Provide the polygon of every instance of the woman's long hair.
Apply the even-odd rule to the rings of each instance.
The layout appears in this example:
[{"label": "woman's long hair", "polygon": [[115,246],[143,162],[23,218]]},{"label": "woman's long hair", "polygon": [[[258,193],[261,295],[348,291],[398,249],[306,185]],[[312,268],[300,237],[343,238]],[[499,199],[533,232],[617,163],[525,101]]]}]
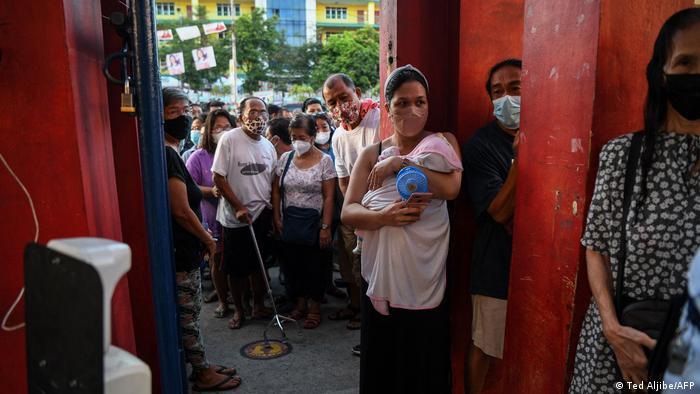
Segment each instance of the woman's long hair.
[{"label": "woman's long hair", "polygon": [[684,30],[700,22],[700,8],[689,8],[678,12],[669,18],[662,27],[655,42],[652,57],[648,64],[646,73],[648,89],[644,112],[644,148],[641,155],[642,173],[642,194],[645,198],[647,191],[646,184],[647,175],[652,164],[655,151],[655,144],[657,135],[667,120],[668,97],[666,87],[664,68],[672,52],[673,39],[677,32]]},{"label": "woman's long hair", "polygon": [[205,123],[204,132],[201,138],[201,147],[211,154],[214,154],[216,149],[217,144],[215,143],[212,135],[212,131],[217,118],[220,117],[225,117],[229,122],[232,127],[235,127],[235,124],[229,112],[223,109],[217,109],[212,111],[207,115]]}]

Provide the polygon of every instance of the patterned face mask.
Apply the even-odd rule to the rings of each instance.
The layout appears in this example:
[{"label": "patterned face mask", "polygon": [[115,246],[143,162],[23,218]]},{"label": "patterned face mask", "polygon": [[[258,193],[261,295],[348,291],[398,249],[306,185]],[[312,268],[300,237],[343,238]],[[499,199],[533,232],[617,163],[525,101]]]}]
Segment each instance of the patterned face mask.
[{"label": "patterned face mask", "polygon": [[360,118],[360,103],[356,101],[352,101],[350,102],[344,102],[334,107],[331,113],[334,120],[339,123],[347,125],[355,124]]},{"label": "patterned face mask", "polygon": [[254,134],[262,135],[267,125],[267,118],[263,116],[259,116],[254,119],[246,119],[248,118],[243,119],[243,124],[247,130]]}]

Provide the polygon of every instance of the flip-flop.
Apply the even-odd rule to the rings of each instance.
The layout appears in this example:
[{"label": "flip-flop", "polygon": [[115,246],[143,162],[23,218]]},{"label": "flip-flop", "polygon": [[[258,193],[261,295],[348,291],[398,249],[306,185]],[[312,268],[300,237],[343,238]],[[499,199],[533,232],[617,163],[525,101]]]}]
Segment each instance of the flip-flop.
[{"label": "flip-flop", "polygon": [[206,387],[201,387],[196,384],[193,384],[192,389],[193,391],[204,392],[210,392],[226,390],[231,390],[239,387],[242,382],[239,379],[238,383],[231,387],[226,388],[222,387],[237,377],[232,376],[228,376],[214,385]]},{"label": "flip-flop", "polygon": [[308,313],[303,325],[304,330],[305,329],[313,329],[318,328],[321,322],[321,317],[320,313]]},{"label": "flip-flop", "polygon": [[[236,375],[238,373],[237,372],[236,368],[230,368],[223,366],[218,365],[216,371],[216,372],[223,375],[232,376],[232,377]],[[196,381],[196,379],[193,372],[193,374],[190,374],[189,379],[192,382]],[[224,371],[229,370],[229,373]]]},{"label": "flip-flop", "polygon": [[265,308],[266,309],[260,310],[255,310],[252,314],[252,318],[257,320],[262,319],[266,319],[271,318],[273,314],[272,310],[269,310]]},{"label": "flip-flop", "polygon": [[230,319],[229,320],[228,325],[229,329],[235,330],[241,328],[245,318],[243,315],[239,315],[239,319],[235,319],[235,315]]},{"label": "flip-flop", "polygon": [[222,304],[219,304],[215,310],[214,312],[214,316],[217,318],[222,318],[226,316],[229,310],[229,309],[226,305]]},{"label": "flip-flop", "polygon": [[361,329],[362,325],[361,323],[361,319],[358,314],[358,316],[354,317],[347,322],[346,328],[349,330],[357,330]]},{"label": "flip-flop", "polygon": [[328,315],[328,319],[333,321],[340,320],[347,320],[351,319],[356,316],[358,312],[352,309],[346,307],[341,309],[340,309],[335,312],[332,314]]},{"label": "flip-flop", "polygon": [[290,313],[290,317],[293,319],[298,321],[305,317],[306,313],[302,311],[295,309]]}]

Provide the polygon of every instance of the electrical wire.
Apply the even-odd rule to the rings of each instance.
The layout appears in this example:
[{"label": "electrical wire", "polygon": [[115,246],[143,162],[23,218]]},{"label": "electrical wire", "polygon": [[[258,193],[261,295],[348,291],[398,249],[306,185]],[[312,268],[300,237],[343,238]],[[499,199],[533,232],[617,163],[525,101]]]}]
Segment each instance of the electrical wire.
[{"label": "electrical wire", "polygon": [[[35,228],[34,242],[38,242],[39,234],[39,222],[34,204],[30,194],[27,189],[9,165],[3,155],[0,153],[0,160],[11,175],[20,187],[26,196],[32,212]],[[2,319],[1,329],[9,332],[17,330],[25,326],[25,322],[12,326],[7,326],[7,322],[14,311],[19,302],[22,298],[24,293],[24,287],[22,287],[15,300]]]}]

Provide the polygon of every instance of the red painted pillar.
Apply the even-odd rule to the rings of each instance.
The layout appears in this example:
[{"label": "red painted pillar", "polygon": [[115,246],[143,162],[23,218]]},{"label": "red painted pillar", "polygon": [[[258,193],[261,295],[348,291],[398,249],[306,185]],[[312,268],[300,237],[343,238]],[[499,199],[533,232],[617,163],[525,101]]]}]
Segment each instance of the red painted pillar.
[{"label": "red painted pillar", "polygon": [[506,334],[504,387],[510,392],[534,393],[566,391],[583,310],[587,306],[589,295],[585,273],[585,264],[579,241],[585,220],[585,212],[595,174],[597,155],[590,153],[612,137],[637,129],[641,123],[641,103],[646,92],[643,70],[651,54],[651,43],[662,21],[672,12],[691,2],[620,1],[614,0],[525,0],[524,64],[522,122],[513,255]]},{"label": "red painted pillar", "polygon": [[[457,126],[456,131],[458,139],[463,143],[467,141],[475,131],[491,120],[492,104],[485,87],[489,69],[498,62],[508,58],[518,58],[522,57],[523,0],[462,0],[459,15],[459,61],[457,79],[457,89],[450,98],[456,101]],[[464,389],[464,367],[471,339],[471,303],[468,288],[472,245],[474,233],[474,219],[471,205],[466,193],[461,193],[455,205],[452,227],[452,245],[450,279],[451,284],[452,336],[453,391],[460,394]],[[485,393],[495,393],[502,392],[502,369],[501,362],[492,362],[485,386]]]},{"label": "red painted pillar", "polygon": [[[115,179],[105,85],[101,70],[103,56],[101,11],[98,3],[65,0],[48,2],[8,2],[0,8],[0,36],[9,38],[0,45],[0,98],[5,114],[0,126],[0,133],[3,137],[0,152],[29,194],[36,210],[38,222],[38,241],[44,243],[53,238],[80,236],[96,236],[121,240],[121,226],[116,196]],[[4,315],[23,283],[23,250],[26,243],[34,239],[36,229],[27,196],[5,166],[0,164],[0,197],[3,219],[0,223],[0,262],[3,272],[0,278],[0,314]],[[8,357],[0,358],[0,378],[3,382],[3,392],[26,393],[24,329],[11,332],[0,331],[0,348]],[[113,340],[115,344],[130,351],[135,349],[127,282],[125,278],[117,287],[113,301]],[[23,320],[23,302],[13,315],[8,323],[14,325]],[[26,23],[40,19],[42,23]]]},{"label": "red painted pillar", "polygon": [[[153,301],[149,261],[139,151],[139,143],[136,116],[120,112],[120,95],[123,90],[121,86],[105,81],[108,100],[109,121],[112,132],[111,139],[113,152],[117,193],[122,230],[123,241],[130,246],[132,253],[132,267],[128,274],[130,281],[130,294],[136,345],[136,355],[148,364],[152,373],[153,393],[160,392],[160,375]],[[122,47],[122,39],[111,25],[105,21],[104,26],[104,45],[105,55],[120,51]],[[121,0],[101,0],[102,15],[109,15],[115,11],[126,12]],[[120,60],[110,65],[110,73],[117,78],[121,78]]]}]

